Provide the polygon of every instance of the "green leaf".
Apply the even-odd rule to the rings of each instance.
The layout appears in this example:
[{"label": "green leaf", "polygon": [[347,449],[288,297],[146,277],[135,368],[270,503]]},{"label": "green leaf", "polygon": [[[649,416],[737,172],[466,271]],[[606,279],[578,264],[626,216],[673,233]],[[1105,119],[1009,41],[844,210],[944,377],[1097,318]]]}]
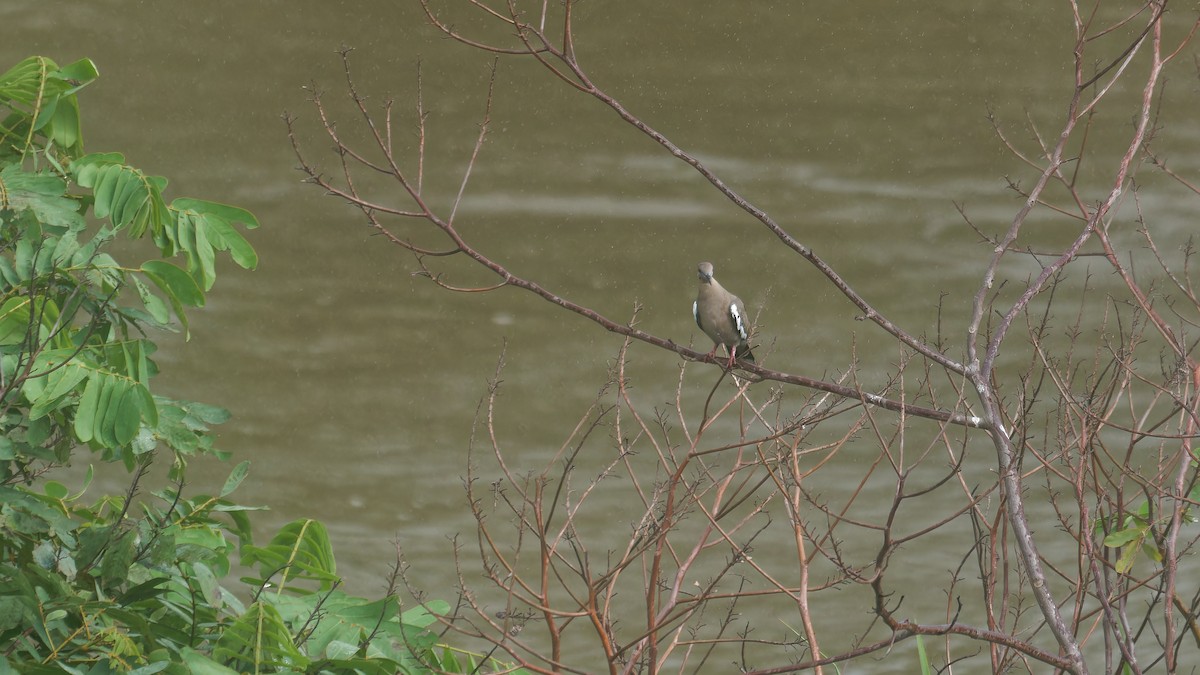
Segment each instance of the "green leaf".
[{"label": "green leaf", "polygon": [[235,491],[248,474],[250,463],[249,461],[242,461],[235,467],[226,481],[219,495],[223,498]]},{"label": "green leaf", "polygon": [[[64,404],[65,397],[76,390],[79,385],[93,371],[84,364],[77,360],[58,366],[43,378],[27,380],[25,390],[28,397],[36,387],[28,386],[41,379],[45,385],[38,396],[30,396],[34,404],[29,413],[30,419],[37,419]],[[54,354],[49,355],[52,359],[56,357],[60,360],[67,356],[56,350]],[[38,362],[45,362],[48,352],[44,352],[38,356]],[[53,366],[56,362],[52,360],[48,365]],[[35,364],[37,370],[41,364]]]},{"label": "green leaf", "polygon": [[73,425],[76,436],[82,443],[87,443],[93,440],[102,384],[103,376],[97,372],[91,372],[77,408]]},{"label": "green leaf", "polygon": [[113,197],[112,212],[112,221],[117,228],[121,228],[127,225],[133,220],[133,216],[150,197],[150,188],[141,172],[130,167],[122,167],[122,171],[118,179],[116,193]]},{"label": "green leaf", "polygon": [[171,298],[180,303],[195,307],[203,307],[205,299],[204,295],[192,277],[185,271],[168,262],[157,260],[152,260],[143,264],[141,268],[142,272]]},{"label": "green leaf", "polygon": [[240,669],[259,672],[277,668],[303,671],[310,662],[294,644],[290,631],[275,608],[261,601],[253,604],[231,625],[222,633],[213,650],[213,657]]},{"label": "green leaf", "polygon": [[35,251],[35,247],[31,237],[24,235],[17,243],[13,262],[19,279],[23,282],[31,278],[32,274]]},{"label": "green leaf", "polygon": [[222,595],[222,591],[219,584],[219,580],[209,567],[198,561],[191,564],[193,577],[199,586],[205,601],[210,607],[220,608],[223,604]]},{"label": "green leaf", "polygon": [[[206,425],[223,424],[231,418],[230,412],[224,408],[198,402],[183,402],[183,408],[187,413],[186,423],[193,429],[206,429]],[[190,420],[199,420],[198,424]]]},{"label": "green leaf", "polygon": [[8,299],[0,307],[0,346],[21,344],[25,341],[29,328],[30,317],[28,296],[15,296]]},{"label": "green leaf", "polygon": [[180,652],[191,675],[239,675],[238,671],[227,667],[190,647],[185,646]]},{"label": "green leaf", "polygon": [[217,236],[210,235],[210,239],[219,240],[220,244],[214,244],[221,250],[228,250],[233,260],[244,269],[256,269],[259,261],[257,254],[253,248],[245,238],[226,221],[207,217],[204,222],[208,223]]},{"label": "green leaf", "polygon": [[215,269],[215,251],[208,238],[208,227],[203,217],[196,217],[194,231],[196,240],[193,258],[196,262],[198,268],[192,271],[194,276],[198,276],[199,285],[206,291],[210,290],[216,278]]},{"label": "green leaf", "polygon": [[[82,138],[76,92],[96,78],[94,64],[85,59],[60,69],[51,59],[35,56],[27,58],[0,76],[0,100],[15,112],[5,122],[6,132],[13,136],[27,137],[34,147],[41,150],[48,144],[40,142],[31,132],[38,132],[72,156],[81,154]],[[31,148],[24,144],[15,148],[20,155],[25,155]],[[52,155],[46,152],[45,156],[52,165],[56,163]],[[29,106],[27,111],[15,106],[14,102]]]},{"label": "green leaf", "polygon": [[114,449],[117,445],[113,429],[113,420],[114,396],[120,385],[118,379],[107,374],[99,373],[100,391],[96,409],[96,414],[94,422],[93,439],[99,442],[104,447]]},{"label": "green leaf", "polygon": [[114,407],[115,413],[113,424],[113,433],[118,445],[124,446],[130,443],[137,434],[141,423],[141,409],[139,401],[139,396],[126,380],[123,390],[119,390],[120,400]]},{"label": "green leaf", "polygon": [[404,611],[401,616],[401,622],[407,625],[424,628],[434,624],[437,620],[436,614],[444,615],[449,613],[451,609],[448,602],[440,600],[433,600]]},{"label": "green leaf", "polygon": [[188,198],[179,198],[172,201],[172,208],[184,211],[191,211],[202,214],[215,216],[226,223],[240,223],[249,229],[259,228],[259,223],[253,214],[247,210],[238,207],[210,201]]},{"label": "green leaf", "polygon": [[159,422],[157,406],[151,393],[145,385],[139,382],[134,384],[131,390],[132,395],[136,397],[141,417],[145,420],[146,424],[151,427],[157,427]]},{"label": "green leaf", "polygon": [[158,199],[161,203],[160,185],[166,184],[164,179],[148,176],[137,169],[123,164],[123,157],[115,153],[87,155],[70,164],[70,170],[80,186],[93,188],[93,212],[97,218],[108,218],[118,230],[130,225],[138,213],[144,208],[150,208],[153,216],[153,200]]},{"label": "green leaf", "polygon": [[54,499],[59,500],[66,499],[69,495],[69,491],[65,485],[57,481],[48,481],[44,487],[44,493],[48,496]]},{"label": "green leaf", "polygon": [[1118,573],[1127,574],[1131,569],[1136,559],[1140,547],[1136,545],[1131,544],[1122,548],[1121,553],[1114,567]]},{"label": "green leaf", "polygon": [[83,138],[78,101],[75,93],[98,78],[98,71],[94,63],[89,59],[82,59],[48,74],[48,84],[61,81],[62,91],[57,94],[57,105],[43,133],[72,156],[80,156],[83,148]]},{"label": "green leaf", "polygon": [[72,94],[56,100],[56,104],[42,132],[61,147],[67,150],[73,155],[79,154],[82,150],[82,134],[78,102]]},{"label": "green leaf", "polygon": [[1163,553],[1152,540],[1142,542],[1141,550],[1152,560],[1157,563],[1161,564],[1164,558]]},{"label": "green leaf", "polygon": [[31,56],[18,63],[0,76],[0,96],[28,104],[34,103],[42,94],[46,78],[49,73],[57,69],[57,65],[50,59],[38,56]]},{"label": "green leaf", "polygon": [[109,542],[104,552],[100,568],[101,578],[105,586],[109,588],[118,587],[128,580],[129,572],[136,553],[136,539],[131,531],[126,531],[115,535]]},{"label": "green leaf", "polygon": [[133,287],[137,289],[138,297],[142,299],[142,304],[152,319],[162,325],[166,325],[170,320],[170,311],[162,299],[150,291],[150,289],[137,276],[133,276]]},{"label": "green leaf", "polygon": [[[344,662],[353,659],[372,669],[367,672],[393,673],[397,671],[396,666],[387,667],[387,662],[408,663],[414,665],[412,653],[434,647],[438,637],[428,630],[401,622],[399,618],[399,600],[393,595],[380,600],[370,601],[348,595],[337,589],[331,592],[304,596],[280,596],[273,603],[285,621],[292,625],[305,622],[316,613],[320,613],[321,621],[311,623],[311,630],[304,644],[310,657],[321,657]],[[369,643],[362,644],[366,636],[373,636]],[[354,649],[347,651],[345,645],[354,645]],[[400,667],[399,672],[410,672]]]},{"label": "green leaf", "polygon": [[79,249],[80,245],[75,232],[68,232],[59,238],[51,256],[53,264],[60,267],[69,265],[75,253]]},{"label": "green leaf", "polygon": [[71,86],[65,93],[73,94],[99,77],[98,68],[91,59],[84,58],[60,68],[52,74],[53,77],[67,81]]},{"label": "green leaf", "polygon": [[921,675],[929,675],[932,671],[930,663],[922,635],[919,634],[915,636],[918,656],[918,662],[920,669]]},{"label": "green leaf", "polygon": [[152,187],[149,200],[143,203],[134,215],[127,230],[128,236],[132,238],[139,238],[149,231],[157,235],[164,230],[171,219],[171,213],[167,207],[161,193],[165,186],[166,180],[152,176],[147,178]]},{"label": "green leaf", "polygon": [[163,671],[171,667],[172,663],[165,661],[159,661],[145,666],[128,671],[128,675],[153,675]]},{"label": "green leaf", "polygon": [[122,172],[121,165],[107,165],[97,169],[95,179],[93,213],[98,218],[108,218],[110,214]]},{"label": "green leaf", "polygon": [[194,255],[195,246],[194,219],[190,212],[174,211],[170,229],[172,244],[175,250],[182,251],[190,258]]},{"label": "green leaf", "polygon": [[76,231],[83,229],[87,224],[79,211],[79,202],[67,196],[67,184],[63,179],[55,175],[44,173],[31,173],[23,171],[20,164],[11,164],[0,169],[0,208],[10,208],[15,214],[29,209],[41,224]]},{"label": "green leaf", "polygon": [[1132,541],[1139,539],[1145,535],[1145,527],[1135,527],[1121,530],[1112,533],[1104,538],[1103,543],[1105,546],[1115,548],[1120,547]]},{"label": "green leaf", "polygon": [[[322,590],[327,590],[340,579],[336,574],[336,565],[327,531],[321,522],[310,519],[300,519],[288,524],[281,529],[266,547],[248,546],[244,548],[242,563],[248,567],[257,564],[261,576],[259,581],[264,584],[279,575],[278,587],[280,592],[289,587],[289,583],[295,580],[316,581]],[[298,593],[307,591],[292,588]]]},{"label": "green leaf", "polygon": [[185,225],[192,230],[184,241],[195,241],[194,253],[201,256],[206,245],[221,251],[229,251],[236,264],[247,269],[257,268],[258,258],[254,250],[246,240],[235,228],[234,224],[241,224],[248,229],[258,228],[259,224],[254,215],[245,209],[209,201],[187,198],[180,198],[172,201],[172,207],[180,212],[194,215]]},{"label": "green leaf", "polygon": [[147,427],[142,427],[131,443],[131,449],[134,455],[141,455],[152,451],[157,447],[158,441],[151,429]]},{"label": "green leaf", "polygon": [[442,654],[439,665],[441,669],[453,673],[465,673],[470,671],[465,670],[459,662],[455,653],[448,647],[443,647]]},{"label": "green leaf", "polygon": [[95,189],[99,175],[107,166],[115,164],[120,165],[124,164],[125,158],[121,153],[92,153],[76,160],[70,164],[69,169],[76,181],[81,187]]},{"label": "green leaf", "polygon": [[120,287],[123,282],[123,273],[121,268],[113,258],[108,253],[96,253],[90,261],[90,265],[87,271],[88,276],[91,281],[106,291],[112,290]]},{"label": "green leaf", "polygon": [[326,657],[332,660],[343,660],[353,658],[358,652],[358,644],[341,640],[331,640],[325,647],[324,653]]},{"label": "green leaf", "polygon": [[0,256],[0,275],[5,285],[11,288],[20,285],[22,281],[8,257]]},{"label": "green leaf", "polygon": [[158,597],[169,590],[163,587],[171,581],[166,577],[156,577],[131,588],[121,595],[118,600],[121,604],[130,605],[151,598]]}]

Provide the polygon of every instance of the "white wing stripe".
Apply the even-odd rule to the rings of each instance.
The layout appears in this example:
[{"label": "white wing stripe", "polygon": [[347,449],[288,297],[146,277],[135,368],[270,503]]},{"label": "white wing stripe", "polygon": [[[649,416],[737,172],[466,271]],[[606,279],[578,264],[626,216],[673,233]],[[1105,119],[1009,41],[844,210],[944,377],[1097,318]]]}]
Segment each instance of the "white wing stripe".
[{"label": "white wing stripe", "polygon": [[744,326],[742,317],[735,302],[730,304],[730,305],[730,314],[737,332],[741,339],[744,340],[748,339],[748,336]]}]

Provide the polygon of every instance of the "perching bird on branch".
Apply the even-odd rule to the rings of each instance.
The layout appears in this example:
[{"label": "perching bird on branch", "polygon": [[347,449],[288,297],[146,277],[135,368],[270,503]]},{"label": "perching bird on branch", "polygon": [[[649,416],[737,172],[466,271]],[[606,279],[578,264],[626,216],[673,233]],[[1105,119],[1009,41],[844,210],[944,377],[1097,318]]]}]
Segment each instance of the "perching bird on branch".
[{"label": "perching bird on branch", "polygon": [[708,356],[715,354],[717,347],[723,345],[727,348],[729,355],[728,367],[732,367],[737,358],[752,363],[756,362],[748,343],[749,333],[745,309],[742,300],[725,289],[713,276],[714,268],[710,262],[701,262],[698,266],[699,289],[697,298],[693,305],[693,314],[699,328],[712,339],[715,344]]}]

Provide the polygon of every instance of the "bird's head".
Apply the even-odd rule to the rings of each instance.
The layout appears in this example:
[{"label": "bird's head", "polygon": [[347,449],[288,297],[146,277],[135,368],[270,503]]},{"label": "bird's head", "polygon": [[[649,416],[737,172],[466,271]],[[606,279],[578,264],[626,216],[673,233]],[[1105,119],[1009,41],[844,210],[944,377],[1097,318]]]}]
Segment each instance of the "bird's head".
[{"label": "bird's head", "polygon": [[698,277],[701,282],[706,283],[710,282],[713,277],[714,269],[712,263],[708,262],[701,262],[698,266]]}]

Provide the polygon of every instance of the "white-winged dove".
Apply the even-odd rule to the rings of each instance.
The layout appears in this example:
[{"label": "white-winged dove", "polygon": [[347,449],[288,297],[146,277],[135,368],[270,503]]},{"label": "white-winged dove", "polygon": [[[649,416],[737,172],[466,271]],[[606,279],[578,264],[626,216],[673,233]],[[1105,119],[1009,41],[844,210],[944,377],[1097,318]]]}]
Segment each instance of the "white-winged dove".
[{"label": "white-winged dove", "polygon": [[697,298],[693,305],[693,313],[697,326],[716,343],[708,355],[713,355],[719,345],[724,345],[729,353],[728,367],[732,367],[736,357],[752,363],[755,361],[748,342],[749,337],[746,313],[742,300],[725,289],[713,276],[714,268],[710,262],[701,262],[698,266],[699,289]]}]

